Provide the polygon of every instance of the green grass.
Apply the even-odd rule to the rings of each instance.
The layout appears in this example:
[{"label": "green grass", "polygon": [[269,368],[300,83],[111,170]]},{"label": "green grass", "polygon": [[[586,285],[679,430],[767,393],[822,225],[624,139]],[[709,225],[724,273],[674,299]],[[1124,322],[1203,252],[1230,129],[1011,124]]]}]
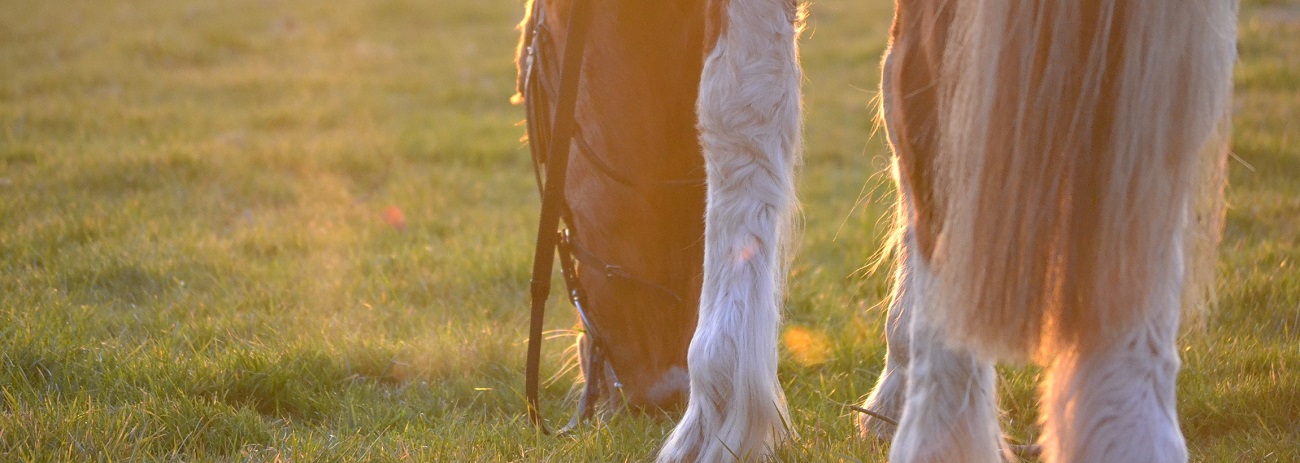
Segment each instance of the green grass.
[{"label": "green grass", "polygon": [[[13,0],[0,7],[0,461],[639,461],[648,458],[671,426],[670,420],[618,415],[566,439],[540,436],[526,424],[521,401],[526,288],[538,201],[522,136],[522,110],[509,105],[519,2],[242,0],[105,2]],[[1243,5],[1234,144],[1228,224],[1220,263],[1219,304],[1204,332],[1186,337],[1179,409],[1195,461],[1300,461],[1300,150],[1300,4],[1257,0]],[[873,132],[870,105],[891,8],[887,2],[817,1],[802,48],[807,68],[807,164],[800,181],[805,223],[788,305],[788,322],[827,339],[829,356],[811,366],[783,350],[782,372],[800,439],[779,454],[787,461],[883,460],[883,448],[857,440],[846,404],[861,401],[881,367],[884,276],[862,270],[879,243],[889,191],[878,175],[887,153]],[[1033,368],[1004,369],[1007,429],[1017,441],[1034,438]],[[543,411],[555,421],[565,415],[571,374],[546,385]],[[561,371],[567,338],[546,344],[544,371]],[[573,317],[557,298],[548,328],[572,327]],[[400,231],[380,218],[389,205],[403,209],[409,225]]]}]

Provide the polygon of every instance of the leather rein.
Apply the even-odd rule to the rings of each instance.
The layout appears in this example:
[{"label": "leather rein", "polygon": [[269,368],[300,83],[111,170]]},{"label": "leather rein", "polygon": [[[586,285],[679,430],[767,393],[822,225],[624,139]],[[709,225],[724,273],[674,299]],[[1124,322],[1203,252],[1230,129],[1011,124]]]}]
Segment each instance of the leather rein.
[{"label": "leather rein", "polygon": [[[606,177],[629,188],[638,189],[646,185],[623,176],[598,157],[584,141],[575,117],[576,104],[587,35],[592,13],[585,0],[576,0],[570,10],[560,72],[559,92],[552,119],[546,112],[549,107],[546,90],[537,75],[540,65],[542,43],[549,40],[546,29],[542,0],[534,0],[530,16],[524,31],[525,73],[521,90],[527,111],[526,126],[536,179],[542,200],[530,286],[531,306],[526,368],[526,394],[528,417],[544,434],[550,434],[541,415],[539,402],[540,354],[545,306],[550,294],[553,263],[557,254],[570,301],[577,310],[591,348],[585,389],[580,398],[577,411],[560,433],[568,432],[594,411],[594,399],[602,388],[607,375],[616,389],[622,388],[612,364],[605,356],[606,339],[588,317],[586,293],[577,274],[579,264],[602,269],[607,278],[636,283],[670,298],[679,305],[684,300],[667,287],[632,275],[621,267],[601,259],[574,241],[572,212],[564,196],[567,167],[571,146],[576,144],[580,155]],[[703,178],[656,181],[648,186],[689,186],[703,184]]]}]

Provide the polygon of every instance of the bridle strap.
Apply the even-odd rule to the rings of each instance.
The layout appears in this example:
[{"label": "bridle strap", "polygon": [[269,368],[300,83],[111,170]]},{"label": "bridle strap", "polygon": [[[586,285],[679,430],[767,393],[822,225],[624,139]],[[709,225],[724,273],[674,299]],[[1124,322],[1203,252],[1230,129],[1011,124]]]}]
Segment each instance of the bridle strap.
[{"label": "bridle strap", "polygon": [[664,179],[645,181],[634,180],[620,173],[597,155],[595,150],[587,143],[587,139],[583,136],[581,127],[577,127],[575,131],[578,153],[606,177],[624,186],[635,190],[642,191],[654,189],[688,187],[705,185],[706,179],[702,176],[678,179]]},{"label": "bridle strap", "polygon": [[545,307],[550,291],[552,271],[557,243],[557,231],[563,206],[565,178],[571,141],[575,125],[575,110],[587,32],[591,14],[586,1],[576,0],[570,9],[561,72],[559,95],[545,159],[546,180],[542,197],[542,205],[538,226],[538,236],[530,285],[531,295],[531,311],[526,370],[526,392],[529,419],[545,434],[549,434],[540,414],[539,394],[540,354]]},{"label": "bridle strap", "polygon": [[[570,238],[567,247],[562,245],[561,250],[562,254],[566,253],[570,255],[570,259],[580,262],[585,266],[593,267],[599,271],[603,271],[605,279],[635,284],[640,287],[654,292],[671,300],[673,304],[680,305],[684,302],[681,296],[671,289],[659,283],[643,278],[638,277],[620,265],[614,264],[602,259]],[[571,287],[578,284],[575,278]]]}]

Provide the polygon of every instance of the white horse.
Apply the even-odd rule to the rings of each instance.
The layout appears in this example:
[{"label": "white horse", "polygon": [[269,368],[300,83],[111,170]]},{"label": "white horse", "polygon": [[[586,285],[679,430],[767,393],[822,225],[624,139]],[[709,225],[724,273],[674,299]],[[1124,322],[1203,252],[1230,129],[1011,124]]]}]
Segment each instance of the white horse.
[{"label": "white horse", "polygon": [[[1188,455],[1176,418],[1175,381],[1180,364],[1175,344],[1181,306],[1205,294],[1206,264],[1221,218],[1221,177],[1235,48],[1235,0],[899,0],[883,69],[881,114],[895,155],[893,173],[899,187],[897,261],[889,325],[887,366],[865,408],[900,417],[898,427],[867,418],[862,432],[892,438],[892,462],[998,462],[1007,452],[996,417],[994,360],[1031,360],[1048,368],[1041,396],[1043,457],[1052,462],[1182,462]],[[794,0],[710,0],[710,38],[696,107],[708,174],[704,278],[698,325],[689,350],[689,407],[658,456],[661,462],[759,459],[791,435],[785,399],[777,377],[777,341],[791,217],[796,204],[793,171],[800,160],[801,109],[797,44],[802,13]]]}]

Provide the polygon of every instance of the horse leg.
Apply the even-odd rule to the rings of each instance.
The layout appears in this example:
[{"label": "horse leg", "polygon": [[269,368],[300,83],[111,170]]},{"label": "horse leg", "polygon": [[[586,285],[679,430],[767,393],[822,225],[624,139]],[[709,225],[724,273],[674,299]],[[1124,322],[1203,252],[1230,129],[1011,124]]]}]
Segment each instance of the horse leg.
[{"label": "horse leg", "polygon": [[[899,199],[895,212],[899,219],[897,259],[886,328],[887,351],[884,370],[863,408],[895,420],[899,419],[905,400],[913,318],[915,310],[926,310],[920,306],[915,274],[934,246],[936,203],[932,198],[930,173],[937,143],[938,109],[937,88],[938,72],[950,17],[939,2],[900,0],[896,5],[889,46],[882,61],[881,100],[880,113],[891,148],[895,154],[893,175],[899,188]],[[858,421],[862,437],[874,436],[886,440],[893,438],[896,425],[866,414]]]},{"label": "horse leg", "polygon": [[799,156],[801,115],[796,44],[798,14],[793,0],[712,0],[709,9],[716,17],[708,18],[717,38],[705,59],[697,105],[700,138],[706,160],[708,179],[705,234],[704,276],[697,327],[688,352],[690,395],[686,412],[661,451],[659,462],[760,459],[789,434],[785,397],[777,377],[777,343],[785,265],[783,241],[788,239],[795,201],[793,175]]},{"label": "horse leg", "polygon": [[1180,365],[1176,344],[1182,276],[1176,271],[1170,273],[1162,285],[1158,284],[1148,299],[1162,306],[1152,311],[1145,322],[1128,328],[1105,345],[1059,354],[1052,364],[1048,380],[1042,391],[1043,415],[1043,433],[1041,439],[1046,462],[1185,462],[1188,458],[1186,446],[1178,425],[1175,398],[1176,378]]},{"label": "horse leg", "polygon": [[893,275],[894,288],[887,314],[885,330],[887,346],[884,368],[874,388],[862,406],[867,411],[894,421],[893,423],[869,414],[864,414],[857,420],[861,436],[865,438],[873,437],[887,442],[892,439],[903,408],[907,382],[907,370],[910,359],[910,344],[911,318],[915,303],[912,272],[915,243],[910,233],[905,232],[896,254],[898,262]]},{"label": "horse leg", "polygon": [[[1003,458],[1002,449],[1006,448],[998,426],[996,398],[996,375],[991,361],[982,359],[969,351],[952,348],[945,342],[943,328],[931,326],[920,317],[911,322],[910,362],[906,374],[906,398],[898,428],[891,447],[890,461],[895,463],[944,462],[999,462]],[[909,287],[917,309],[929,305],[933,277],[926,265],[917,258],[910,261]]]}]

